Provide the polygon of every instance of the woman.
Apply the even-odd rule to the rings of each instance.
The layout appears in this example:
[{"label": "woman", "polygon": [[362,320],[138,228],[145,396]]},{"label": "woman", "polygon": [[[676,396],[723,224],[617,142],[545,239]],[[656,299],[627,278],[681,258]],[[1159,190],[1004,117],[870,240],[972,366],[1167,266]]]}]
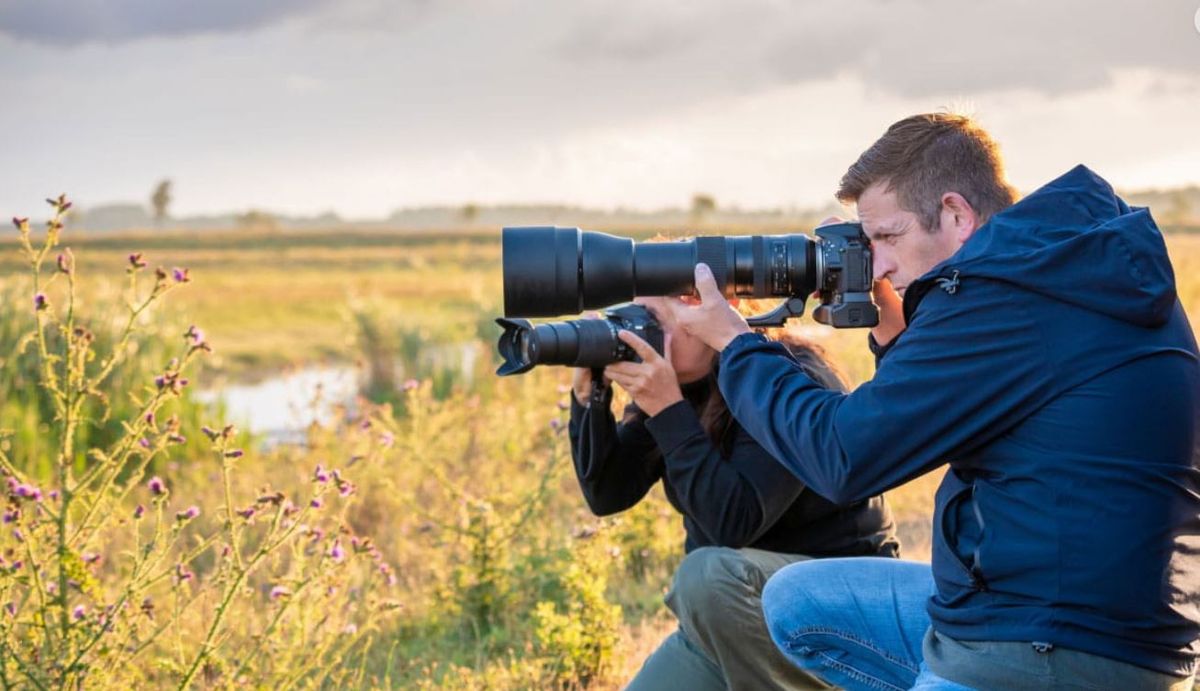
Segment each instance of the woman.
[{"label": "woman", "polygon": [[[665,640],[629,685],[631,689],[711,689],[828,688],[824,683],[793,666],[775,647],[766,629],[761,609],[761,590],[768,577],[782,567],[801,559],[838,556],[899,556],[893,521],[881,495],[841,508],[814,494],[780,465],[743,430],[729,412],[717,386],[718,353],[675,327],[664,298],[638,299],[660,321],[665,334],[665,358],[632,333],[622,331],[619,337],[639,353],[643,362],[619,362],[604,368],[605,386],[593,396],[592,374],[586,369],[575,370],[570,431],[575,468],[584,497],[596,515],[614,514],[636,505],[660,479],[669,502],[682,514],[686,532],[685,555],[665,602],[679,620],[679,630]],[[828,387],[847,388],[816,346],[786,334],[779,336],[812,378]],[[618,424],[612,413],[610,379],[628,392],[633,401]]]}]

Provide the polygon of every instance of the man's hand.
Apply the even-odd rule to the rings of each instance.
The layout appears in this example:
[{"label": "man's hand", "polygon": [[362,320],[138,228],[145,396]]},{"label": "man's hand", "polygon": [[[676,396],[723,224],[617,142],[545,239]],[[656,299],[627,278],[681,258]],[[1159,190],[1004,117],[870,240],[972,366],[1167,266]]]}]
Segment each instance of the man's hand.
[{"label": "man's hand", "polygon": [[879,310],[879,324],[871,329],[871,334],[878,346],[886,346],[900,334],[906,327],[903,311],[903,303],[901,297],[893,288],[889,279],[882,279],[875,281],[872,290],[873,299]]},{"label": "man's hand", "polygon": [[618,337],[632,348],[642,359],[641,363],[623,361],[608,365],[604,370],[605,376],[618,384],[629,393],[636,405],[649,416],[653,417],[666,408],[683,399],[676,373],[669,360],[670,348],[669,340],[663,345],[668,358],[661,357],[650,344],[629,331],[623,330],[618,333]]},{"label": "man's hand", "polygon": [[700,304],[692,306],[679,301],[666,301],[672,312],[677,326],[718,352],[722,351],[736,336],[752,331],[746,321],[727,301],[717,285],[709,267],[702,263],[695,267],[695,284],[700,297]]}]

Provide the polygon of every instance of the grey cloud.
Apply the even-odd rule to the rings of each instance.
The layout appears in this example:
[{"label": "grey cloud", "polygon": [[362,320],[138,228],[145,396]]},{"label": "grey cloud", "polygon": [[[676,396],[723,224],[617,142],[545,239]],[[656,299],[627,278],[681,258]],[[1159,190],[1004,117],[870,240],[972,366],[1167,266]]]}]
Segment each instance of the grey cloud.
[{"label": "grey cloud", "polygon": [[70,45],[92,42],[119,43],[143,38],[181,36],[208,33],[219,33],[257,29],[309,12],[331,0],[10,0],[0,4],[0,33],[19,39],[55,45]]},{"label": "grey cloud", "polygon": [[957,93],[980,93],[1002,89],[1026,89],[1053,95],[1106,85],[1117,68],[1144,68],[1200,77],[1200,36],[1193,25],[1196,0],[1167,0],[1141,4],[1088,0],[972,2],[957,0],[871,0],[849,4],[841,0],[809,0],[803,3],[772,0],[746,0],[734,6],[701,0],[685,4],[668,2],[649,12],[641,2],[608,2],[583,13],[563,43],[577,59],[676,62],[692,64],[697,79],[740,71],[742,80],[790,83],[819,80],[844,72],[859,75],[870,88],[909,97]]}]

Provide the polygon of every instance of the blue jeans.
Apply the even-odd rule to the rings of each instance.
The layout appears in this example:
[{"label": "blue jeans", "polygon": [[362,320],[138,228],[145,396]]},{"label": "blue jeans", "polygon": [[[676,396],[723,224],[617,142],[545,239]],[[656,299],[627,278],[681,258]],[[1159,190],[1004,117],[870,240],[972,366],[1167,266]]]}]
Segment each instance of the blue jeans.
[{"label": "blue jeans", "polygon": [[[1181,691],[1192,688],[1192,679],[1172,676],[1103,657],[1042,643],[1011,641],[958,641],[932,630],[925,606],[935,588],[929,564],[877,558],[811,560],[784,567],[767,582],[761,599],[770,637],[793,663],[827,681],[848,689],[906,689],[962,691],[966,689],[1136,689],[1150,691]],[[933,673],[928,663],[957,680],[952,682]]]},{"label": "blue jeans", "polygon": [[845,689],[926,690],[969,691],[968,687],[940,678],[923,665],[922,642],[930,623],[925,606],[935,587],[929,565],[892,559],[862,557],[849,559],[822,559],[783,568],[767,584],[763,593],[763,607],[770,633],[777,646],[797,665]]}]

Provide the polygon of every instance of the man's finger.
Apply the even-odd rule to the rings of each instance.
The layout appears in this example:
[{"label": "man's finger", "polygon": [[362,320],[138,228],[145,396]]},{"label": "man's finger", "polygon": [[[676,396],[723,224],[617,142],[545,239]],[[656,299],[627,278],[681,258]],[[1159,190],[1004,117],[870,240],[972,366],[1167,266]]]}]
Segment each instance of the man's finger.
[{"label": "man's finger", "polygon": [[620,330],[617,337],[630,346],[641,357],[644,362],[651,362],[661,358],[650,344],[635,334],[627,330]]},{"label": "man's finger", "polygon": [[702,304],[707,305],[720,301],[724,302],[724,297],[720,289],[717,284],[710,268],[706,263],[698,263],[695,268],[694,274],[696,287],[702,301]]},{"label": "man's finger", "polygon": [[844,223],[847,221],[837,216],[831,216],[826,218],[819,223],[817,227],[821,227],[829,225]]}]

